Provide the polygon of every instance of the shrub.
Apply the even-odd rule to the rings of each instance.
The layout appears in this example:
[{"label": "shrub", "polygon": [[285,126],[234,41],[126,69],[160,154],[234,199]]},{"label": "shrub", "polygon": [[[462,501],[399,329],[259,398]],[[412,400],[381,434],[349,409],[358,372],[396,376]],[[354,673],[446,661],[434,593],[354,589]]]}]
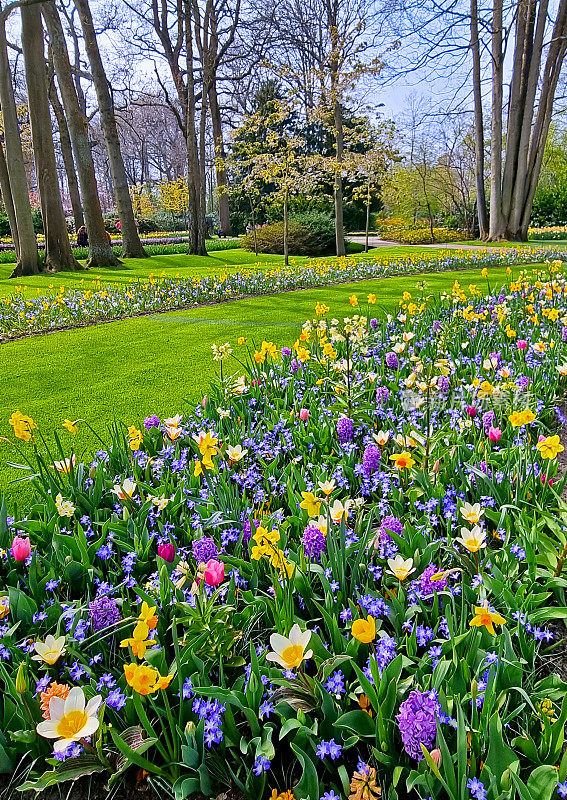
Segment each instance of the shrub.
[{"label": "shrub", "polygon": [[[321,243],[324,241],[322,221],[318,230],[313,230],[309,227],[295,220],[290,220],[288,224],[288,246],[290,254],[297,255],[321,255],[330,250],[332,246],[321,247]],[[284,254],[284,226],[283,221],[257,229],[256,234],[256,245],[258,253]],[[255,240],[254,233],[252,232],[241,239],[241,245],[244,250],[255,251]],[[310,212],[310,216],[316,212]]]},{"label": "shrub", "polygon": [[464,231],[458,230],[451,230],[447,228],[433,228],[433,238],[429,227],[427,228],[409,229],[405,228],[392,230],[392,235],[395,240],[405,244],[425,244],[463,241],[467,235]]},{"label": "shrub", "polygon": [[309,229],[315,237],[315,249],[317,253],[327,253],[335,251],[335,225],[333,216],[321,211],[313,210],[292,215],[292,221],[301,225]]}]

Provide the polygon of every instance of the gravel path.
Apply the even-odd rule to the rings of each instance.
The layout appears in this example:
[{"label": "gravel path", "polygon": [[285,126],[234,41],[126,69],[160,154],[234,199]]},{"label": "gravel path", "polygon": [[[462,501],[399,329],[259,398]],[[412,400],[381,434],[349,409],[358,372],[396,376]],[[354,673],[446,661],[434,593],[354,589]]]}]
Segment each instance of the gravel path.
[{"label": "gravel path", "polygon": [[[419,245],[420,249],[422,247],[436,249],[474,250],[482,250],[487,249],[482,245],[464,244],[452,243],[427,244]],[[385,247],[393,247],[400,246],[399,242],[382,239],[375,235],[369,235],[369,248],[374,249]],[[365,234],[351,234],[346,237],[349,241],[365,245]]]}]

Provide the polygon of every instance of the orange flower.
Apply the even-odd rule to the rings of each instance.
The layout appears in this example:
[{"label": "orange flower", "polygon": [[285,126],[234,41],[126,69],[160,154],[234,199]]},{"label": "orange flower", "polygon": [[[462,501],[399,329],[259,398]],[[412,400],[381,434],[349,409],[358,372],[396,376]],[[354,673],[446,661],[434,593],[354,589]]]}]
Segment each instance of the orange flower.
[{"label": "orange flower", "polygon": [[71,688],[66,684],[59,684],[54,681],[48,687],[45,692],[40,692],[40,706],[44,719],[50,720],[49,704],[52,698],[57,697],[65,700],[69,694]]}]

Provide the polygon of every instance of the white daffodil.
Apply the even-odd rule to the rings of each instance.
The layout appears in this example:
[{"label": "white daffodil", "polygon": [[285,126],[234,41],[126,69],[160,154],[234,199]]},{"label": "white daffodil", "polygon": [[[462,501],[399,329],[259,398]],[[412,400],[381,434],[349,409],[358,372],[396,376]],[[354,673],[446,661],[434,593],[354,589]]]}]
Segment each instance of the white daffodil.
[{"label": "white daffodil", "polygon": [[267,660],[276,662],[286,669],[290,670],[296,668],[305,660],[311,658],[313,654],[312,650],[306,650],[312,634],[308,630],[303,633],[296,622],[291,629],[288,637],[275,633],[270,636],[270,644],[272,651],[267,654]]},{"label": "white daffodil", "polygon": [[60,752],[66,750],[69,745],[93,734],[97,731],[99,724],[97,713],[102,701],[101,695],[97,695],[86,703],[84,693],[81,687],[73,687],[65,700],[58,697],[52,697],[49,704],[49,711],[50,719],[40,722],[36,728],[38,734],[45,738],[58,740],[54,743],[54,752]]},{"label": "white daffodil", "polygon": [[398,553],[394,559],[388,559],[389,572],[397,578],[398,580],[403,581],[411,574],[415,571],[412,558],[405,559]]},{"label": "white daffodil", "polygon": [[455,537],[455,540],[458,542],[470,552],[475,553],[481,549],[486,547],[486,533],[476,524],[471,531],[466,528],[461,528],[461,537]]},{"label": "white daffodil", "polygon": [[56,508],[60,517],[72,517],[75,511],[75,507],[70,501],[64,500],[61,494],[58,494],[55,499]]},{"label": "white daffodil", "polygon": [[34,643],[34,647],[36,654],[31,659],[38,661],[42,661],[50,665],[55,664],[60,657],[65,651],[65,646],[66,636],[61,636],[56,639],[50,633],[46,638],[44,642],[38,641]]}]

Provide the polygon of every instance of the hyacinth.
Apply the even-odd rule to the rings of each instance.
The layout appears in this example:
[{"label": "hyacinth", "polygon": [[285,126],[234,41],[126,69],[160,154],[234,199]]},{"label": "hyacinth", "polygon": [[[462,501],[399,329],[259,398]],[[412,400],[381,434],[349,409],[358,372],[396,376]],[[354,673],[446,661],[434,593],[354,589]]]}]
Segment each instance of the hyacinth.
[{"label": "hyacinth", "polygon": [[447,393],[450,388],[450,380],[448,376],[443,375],[438,378],[437,387],[440,392]]},{"label": "hyacinth", "polygon": [[387,367],[391,369],[397,369],[399,365],[398,358],[395,352],[391,351],[385,354],[385,362]]},{"label": "hyacinth", "polygon": [[380,527],[380,535],[381,541],[386,542],[392,541],[388,531],[401,535],[403,530],[403,526],[400,520],[396,517],[392,515],[387,515],[382,519]]},{"label": "hyacinth", "polygon": [[419,761],[423,760],[422,743],[429,751],[435,741],[437,729],[437,719],[439,712],[439,704],[435,692],[422,692],[418,690],[413,690],[408,697],[400,706],[399,712],[396,718],[398,723],[405,751],[413,758]]},{"label": "hyacinth", "polygon": [[354,424],[353,420],[347,417],[341,417],[337,422],[337,434],[339,442],[341,445],[352,441],[354,433]]},{"label": "hyacinth", "polygon": [[107,596],[102,595],[89,603],[91,626],[95,633],[118,622],[121,616],[115,599]]},{"label": "hyacinth", "polygon": [[160,423],[160,418],[155,414],[145,418],[143,423],[146,430],[150,431],[149,430],[154,427],[159,427]]},{"label": "hyacinth", "polygon": [[369,476],[379,469],[381,454],[379,447],[375,445],[368,445],[365,449],[363,457],[363,468],[366,475]]},{"label": "hyacinth", "polygon": [[447,578],[443,576],[433,582],[431,579],[434,574],[439,573],[439,568],[434,564],[430,564],[423,572],[420,577],[419,581],[421,596],[425,598],[445,589],[448,583]]},{"label": "hyacinth", "polygon": [[218,549],[213,537],[203,537],[192,542],[192,554],[197,563],[207,563],[210,559],[214,559],[218,554]]},{"label": "hyacinth", "polygon": [[379,405],[385,405],[389,397],[390,393],[388,387],[384,386],[379,386],[376,391],[376,400]]},{"label": "hyacinth", "polygon": [[495,413],[492,409],[483,414],[482,419],[483,426],[486,432],[494,425],[495,419]]},{"label": "hyacinth", "polygon": [[306,557],[315,561],[319,562],[322,554],[326,549],[326,538],[320,529],[314,525],[310,525],[303,531],[302,541]]}]

